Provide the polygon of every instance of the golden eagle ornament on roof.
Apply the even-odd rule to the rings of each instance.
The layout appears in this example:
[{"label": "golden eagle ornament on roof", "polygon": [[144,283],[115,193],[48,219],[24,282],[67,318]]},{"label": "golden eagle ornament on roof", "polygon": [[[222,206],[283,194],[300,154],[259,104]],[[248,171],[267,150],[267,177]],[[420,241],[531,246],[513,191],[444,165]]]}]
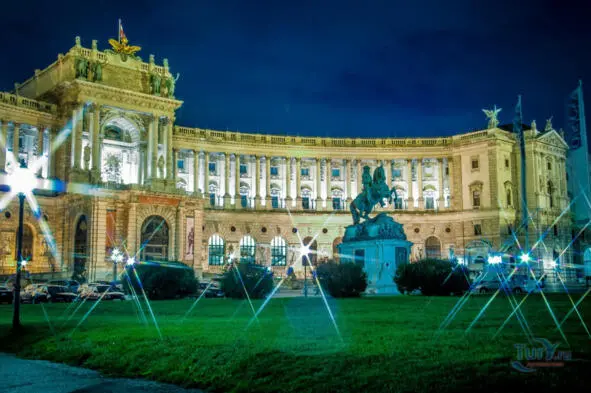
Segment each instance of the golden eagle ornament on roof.
[{"label": "golden eagle ornament on roof", "polygon": [[108,43],[109,42],[112,47],[114,52],[125,56],[127,55],[134,56],[136,52],[140,51],[141,47],[137,46],[133,46],[129,45],[129,42],[124,32],[122,27],[121,20],[119,20],[119,37],[118,41],[113,39],[109,39]]}]

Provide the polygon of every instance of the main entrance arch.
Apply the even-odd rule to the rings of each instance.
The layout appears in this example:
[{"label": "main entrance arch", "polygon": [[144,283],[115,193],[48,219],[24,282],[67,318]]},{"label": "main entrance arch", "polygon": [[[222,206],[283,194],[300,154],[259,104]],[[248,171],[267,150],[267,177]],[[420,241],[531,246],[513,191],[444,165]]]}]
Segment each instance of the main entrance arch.
[{"label": "main entrance arch", "polygon": [[168,225],[163,217],[154,215],[147,218],[142,225],[141,232],[141,256],[142,260],[163,261],[168,260],[169,238],[169,229]]},{"label": "main entrance arch", "polygon": [[88,228],[86,216],[82,215],[78,220],[75,228],[74,239],[74,251],[73,255],[74,259],[73,273],[72,278],[82,283],[87,280],[87,271],[88,249]]},{"label": "main entrance arch", "polygon": [[431,236],[426,239],[425,244],[426,257],[429,259],[437,259],[441,258],[441,243],[438,238],[434,236]]},{"label": "main entrance arch", "polygon": [[306,237],[303,241],[303,246],[308,246],[310,251],[307,255],[307,259],[304,255],[302,261],[302,265],[304,265],[308,260],[311,265],[316,266],[317,264],[317,242],[311,237]]}]

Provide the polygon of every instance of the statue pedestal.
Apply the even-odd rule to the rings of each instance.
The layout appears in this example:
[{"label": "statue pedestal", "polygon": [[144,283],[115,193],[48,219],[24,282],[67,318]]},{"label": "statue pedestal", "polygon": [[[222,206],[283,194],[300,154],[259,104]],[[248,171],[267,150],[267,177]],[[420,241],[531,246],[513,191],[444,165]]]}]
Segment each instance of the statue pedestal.
[{"label": "statue pedestal", "polygon": [[384,213],[380,213],[378,216],[361,224],[348,226],[345,231],[343,242],[337,246],[341,257],[341,263],[356,263],[362,266],[367,276],[368,284],[365,295],[395,295],[400,293],[394,281],[397,266],[408,263],[412,243],[407,240],[401,225]]}]

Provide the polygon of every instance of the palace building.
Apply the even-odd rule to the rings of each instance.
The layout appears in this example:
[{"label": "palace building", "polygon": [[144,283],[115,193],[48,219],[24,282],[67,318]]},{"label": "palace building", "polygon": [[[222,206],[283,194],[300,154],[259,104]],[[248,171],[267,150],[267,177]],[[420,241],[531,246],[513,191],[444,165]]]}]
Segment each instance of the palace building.
[{"label": "palace building", "polygon": [[[37,197],[43,213],[39,220],[26,209],[23,249],[29,273],[70,277],[76,273],[90,280],[112,278],[113,268],[109,253],[116,247],[139,260],[180,261],[193,267],[198,274],[219,272],[229,256],[270,266],[280,275],[293,263],[298,271],[300,239],[313,250],[312,263],[340,259],[336,252],[346,226],[352,223],[349,204],[360,193],[362,167],[384,166],[388,183],[397,190],[397,202],[376,211],[385,211],[403,224],[408,238],[413,244],[411,261],[426,257],[456,258],[476,270],[482,269],[491,251],[503,253],[510,259],[519,253],[522,242],[519,142],[514,133],[491,118],[486,129],[439,138],[322,138],[227,132],[182,126],[175,123],[175,111],[184,103],[175,97],[175,78],[166,59],[158,66],[152,55],[146,63],[133,54],[98,49],[96,40],[87,49],[77,37],[74,47],[43,70],[36,70],[31,78],[15,86],[14,92],[0,93],[0,139],[5,145],[0,154],[0,169],[9,173],[19,159],[30,166],[41,159],[38,177],[63,181],[67,187]],[[547,266],[572,263],[570,215],[562,214],[569,204],[566,174],[567,143],[549,122],[543,131],[534,125],[526,127],[527,203],[531,218],[529,228],[532,258]],[[0,218],[0,275],[14,273],[18,206],[16,198],[3,208]],[[46,224],[51,230],[56,253],[41,228]]]}]

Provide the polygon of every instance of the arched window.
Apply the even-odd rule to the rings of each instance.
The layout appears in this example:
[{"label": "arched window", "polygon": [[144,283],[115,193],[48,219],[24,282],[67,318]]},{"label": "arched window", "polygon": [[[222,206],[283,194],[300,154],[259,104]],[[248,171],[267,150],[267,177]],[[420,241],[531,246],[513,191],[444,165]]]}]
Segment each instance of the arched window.
[{"label": "arched window", "polygon": [[272,266],[285,266],[286,264],[287,248],[285,240],[281,237],[277,236],[272,239],[271,244],[271,262]]},{"label": "arched window", "polygon": [[439,240],[439,239],[434,236],[430,236],[432,237],[427,238],[425,242],[425,246],[426,256],[428,258],[432,258],[436,259],[441,258],[441,244]]},{"label": "arched window", "polygon": [[281,194],[281,190],[279,186],[275,184],[272,184],[270,188],[271,196],[271,200],[272,208],[275,209],[281,208],[282,206],[280,199]]},{"label": "arched window", "polygon": [[549,197],[549,207],[552,208],[554,207],[554,199],[553,197],[554,189],[552,181],[548,181],[547,184],[547,193]]},{"label": "arched window", "polygon": [[248,184],[246,183],[242,183],[241,181],[240,186],[240,203],[243,208],[250,207],[249,200],[250,188]]},{"label": "arched window", "polygon": [[343,191],[340,189],[336,188],[332,190],[332,206],[334,210],[341,210],[344,208],[343,203]]},{"label": "arched window", "polygon": [[215,234],[210,237],[208,244],[208,261],[209,265],[222,265],[224,260],[225,244],[223,239],[219,235]]},{"label": "arched window", "polygon": [[166,261],[168,258],[169,234],[169,228],[164,218],[159,216],[150,216],[143,223],[141,232],[142,248],[142,259],[156,261]]},{"label": "arched window", "polygon": [[217,194],[218,188],[216,183],[215,182],[211,182],[209,185],[210,205],[212,206],[216,206]]},{"label": "arched window", "polygon": [[472,195],[473,203],[473,207],[475,208],[480,207],[480,191],[478,190],[473,190]]},{"label": "arched window", "polygon": [[[25,224],[23,227],[22,250],[22,256],[23,260],[30,261],[32,260],[33,252],[33,247],[34,239],[32,230],[29,225]],[[16,251],[16,246],[15,249]]]},{"label": "arched window", "polygon": [[239,248],[240,246],[240,263],[255,263],[255,254],[256,244],[254,240],[250,235],[245,235],[240,241]]}]

